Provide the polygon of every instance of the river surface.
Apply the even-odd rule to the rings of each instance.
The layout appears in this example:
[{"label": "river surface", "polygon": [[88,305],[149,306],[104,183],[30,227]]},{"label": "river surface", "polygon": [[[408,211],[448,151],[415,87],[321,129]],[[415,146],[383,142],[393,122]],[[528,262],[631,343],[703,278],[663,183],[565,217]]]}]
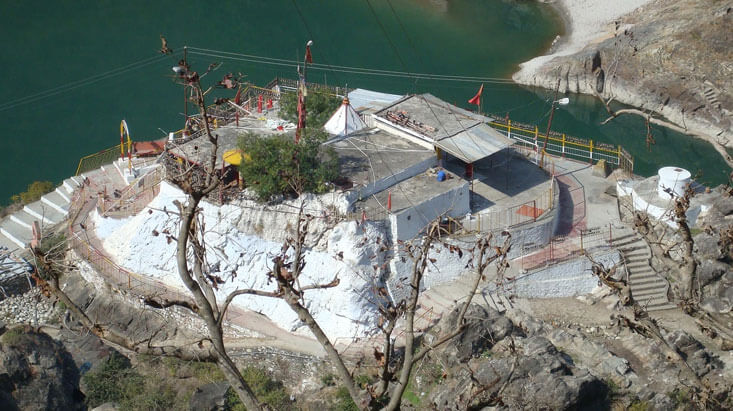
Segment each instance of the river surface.
[{"label": "river surface", "polygon": [[[446,2],[431,0],[321,0],[155,1],[41,1],[31,2],[3,1],[0,25],[3,47],[0,57],[0,89],[3,97],[0,108],[0,204],[8,202],[10,195],[24,190],[33,180],[49,180],[58,183],[75,172],[79,158],[119,143],[119,121],[126,118],[134,140],[156,139],[183,126],[183,91],[170,76],[184,45],[212,50],[205,55],[189,53],[189,60],[198,71],[215,61],[223,64],[204,81],[217,82],[226,72],[244,72],[248,81],[263,85],[276,76],[295,77],[295,69],[278,61],[222,54],[228,52],[282,59],[302,59],[304,42],[312,38],[314,62],[330,65],[334,70],[310,70],[308,80],[395,93],[430,93],[463,107],[484,82],[483,111],[508,114],[515,120],[546,127],[553,92],[486,80],[490,78],[508,79],[519,63],[542,53],[562,28],[560,17],[548,6],[530,1],[488,0],[457,0]],[[552,128],[571,135],[625,146],[635,157],[635,173],[648,176],[664,165],[682,166],[699,175],[701,181],[710,184],[724,183],[729,170],[708,143],[655,127],[656,144],[647,152],[644,121],[634,117],[620,118],[609,125],[600,126],[606,111],[591,97],[570,95],[571,103],[556,110]],[[481,77],[484,81],[420,80],[404,77],[347,72],[334,66],[370,68],[402,72]],[[174,54],[161,56],[159,34],[165,35]]]}]

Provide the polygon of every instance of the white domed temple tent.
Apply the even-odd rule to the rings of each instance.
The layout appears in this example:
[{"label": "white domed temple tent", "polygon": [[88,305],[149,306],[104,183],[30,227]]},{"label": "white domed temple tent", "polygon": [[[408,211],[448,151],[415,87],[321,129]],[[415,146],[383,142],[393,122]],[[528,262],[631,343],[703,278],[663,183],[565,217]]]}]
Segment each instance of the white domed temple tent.
[{"label": "white domed temple tent", "polygon": [[343,103],[339,108],[325,124],[324,128],[329,134],[337,136],[346,136],[367,127],[365,123],[350,104],[348,98],[344,98]]}]

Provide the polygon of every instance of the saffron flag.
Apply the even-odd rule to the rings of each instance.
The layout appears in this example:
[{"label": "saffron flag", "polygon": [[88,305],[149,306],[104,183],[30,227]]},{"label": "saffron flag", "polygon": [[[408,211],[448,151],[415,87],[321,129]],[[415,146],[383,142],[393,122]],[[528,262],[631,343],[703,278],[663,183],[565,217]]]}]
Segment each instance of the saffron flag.
[{"label": "saffron flag", "polygon": [[309,45],[307,45],[306,48],[306,52],[305,59],[306,63],[313,64],[311,51]]},{"label": "saffron flag", "polygon": [[485,84],[482,84],[478,92],[474,97],[469,100],[468,99],[469,104],[478,105],[476,106],[480,105],[481,99],[481,95],[483,91],[484,85]]}]

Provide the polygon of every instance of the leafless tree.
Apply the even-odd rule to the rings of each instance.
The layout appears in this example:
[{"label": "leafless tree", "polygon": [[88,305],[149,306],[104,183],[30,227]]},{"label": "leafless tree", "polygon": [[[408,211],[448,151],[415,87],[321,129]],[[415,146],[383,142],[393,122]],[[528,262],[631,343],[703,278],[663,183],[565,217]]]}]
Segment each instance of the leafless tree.
[{"label": "leafless tree", "polygon": [[[670,195],[673,202],[673,207],[668,213],[673,222],[678,226],[674,230],[664,222],[651,219],[648,214],[642,211],[635,211],[633,223],[637,232],[644,237],[669,274],[676,276],[679,281],[675,293],[677,298],[695,306],[699,303],[700,291],[696,284],[697,260],[693,254],[694,242],[689,224],[687,220],[687,212],[689,208],[691,199],[695,193],[692,186],[688,184],[683,195],[679,196],[670,191]],[[672,238],[675,233],[679,236],[679,240]]]},{"label": "leafless tree", "polygon": [[680,354],[676,348],[665,339],[658,324],[649,314],[645,308],[634,299],[629,289],[629,285],[622,279],[616,279],[615,275],[619,265],[607,267],[593,259],[591,255],[585,254],[592,264],[592,272],[601,282],[610,287],[613,292],[620,298],[621,306],[618,313],[614,313],[611,317],[615,324],[656,341],[658,345],[662,350],[667,358],[680,365],[684,376],[689,382],[680,381],[688,386],[694,404],[701,409],[716,409],[720,407],[720,403],[716,400],[710,387],[705,384],[689,364],[684,356]]},{"label": "leafless tree", "polygon": [[[486,280],[486,271],[492,263],[497,262],[497,270],[500,274],[508,267],[506,257],[510,247],[510,236],[507,232],[502,247],[492,245],[491,234],[481,237],[469,252],[474,253],[469,264],[475,268],[474,281],[457,319],[454,330],[448,332],[431,345],[424,346],[420,352],[416,353],[418,333],[415,329],[416,315],[423,277],[429,264],[436,261],[430,254],[439,242],[441,227],[437,221],[430,224],[425,235],[415,244],[403,243],[406,254],[413,260],[409,281],[409,296],[404,300],[394,303],[389,301],[379,306],[380,317],[377,322],[384,341],[381,351],[375,347],[374,353],[379,369],[379,380],[363,390],[356,383],[343,357],[336,349],[303,303],[303,292],[312,289],[332,288],[339,283],[337,277],[329,283],[301,286],[299,280],[304,265],[304,242],[310,217],[300,216],[296,236],[287,240],[283,245],[281,254],[274,259],[274,265],[269,275],[277,282],[276,296],[283,299],[307,326],[325,350],[329,359],[335,367],[342,382],[357,406],[362,409],[378,408],[386,401],[385,410],[398,409],[413,368],[427,353],[457,336],[464,330],[466,312],[482,280]],[[398,356],[396,344],[392,336],[399,320],[403,321],[405,339],[402,356]],[[449,252],[461,253],[465,251],[454,245],[445,244]]]}]

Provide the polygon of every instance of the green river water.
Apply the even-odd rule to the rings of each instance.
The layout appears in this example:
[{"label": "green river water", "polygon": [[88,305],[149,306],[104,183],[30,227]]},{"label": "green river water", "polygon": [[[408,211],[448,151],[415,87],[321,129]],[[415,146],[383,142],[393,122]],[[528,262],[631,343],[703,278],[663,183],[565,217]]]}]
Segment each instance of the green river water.
[{"label": "green river water", "polygon": [[[156,139],[183,126],[182,89],[169,77],[185,46],[285,59],[302,58],[304,42],[312,38],[314,61],[324,64],[400,71],[508,79],[519,63],[542,53],[562,28],[559,16],[548,6],[531,1],[489,0],[453,0],[445,8],[430,0],[324,0],[156,1],[5,1],[0,12],[0,33],[4,47],[0,55],[0,90],[3,97],[0,107],[0,204],[35,180],[50,180],[57,183],[74,173],[80,157],[111,146],[119,141],[119,121],[126,118],[134,140]],[[644,142],[646,130],[642,119],[625,117],[605,126],[598,125],[605,117],[604,108],[590,97],[570,95],[571,103],[556,111],[552,129],[580,137],[622,145],[635,156],[635,173],[650,176],[661,166],[677,165],[702,174],[701,181],[710,184],[725,183],[728,169],[709,144],[661,128],[653,130],[657,143],[649,153]],[[395,93],[431,93],[465,108],[481,82],[422,80],[311,69],[308,80]],[[512,119],[546,127],[552,92],[486,81],[483,110],[503,114],[509,112]],[[199,71],[215,60],[224,64],[206,80],[216,81],[227,72],[245,72],[249,81],[262,85],[276,76],[296,77],[293,67],[190,53],[189,60]],[[159,34],[164,34],[175,53],[169,57],[159,54]]]}]

